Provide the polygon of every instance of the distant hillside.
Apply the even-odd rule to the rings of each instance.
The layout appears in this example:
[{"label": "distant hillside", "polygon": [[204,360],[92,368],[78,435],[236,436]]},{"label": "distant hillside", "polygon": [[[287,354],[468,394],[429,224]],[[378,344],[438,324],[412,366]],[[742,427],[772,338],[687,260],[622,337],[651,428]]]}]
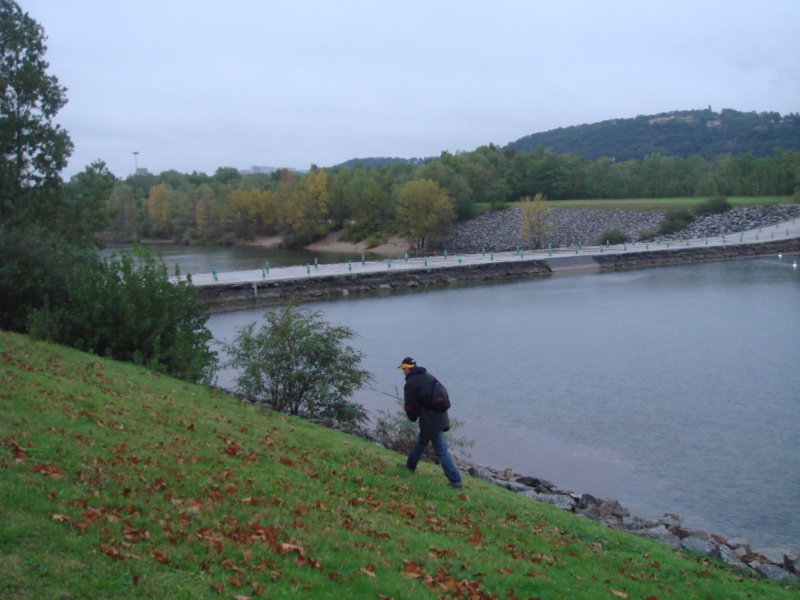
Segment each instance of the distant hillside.
[{"label": "distant hillside", "polygon": [[758,157],[770,155],[777,148],[800,151],[800,114],[794,113],[784,116],[774,112],[741,112],[726,108],[718,113],[708,109],[672,112],[626,119],[617,119],[556,129],[523,137],[509,144],[521,153],[533,151],[540,147],[555,154],[575,154],[590,160],[605,156],[621,161],[640,158],[654,153],[683,158],[699,155],[707,160],[724,153],[735,155],[750,153]]},{"label": "distant hillside", "polygon": [[[574,154],[591,161],[604,156],[620,161],[639,159],[654,153],[681,158],[696,156],[711,159],[722,154],[740,155],[750,153],[757,157],[772,155],[776,149],[800,151],[800,113],[793,113],[783,116],[776,112],[742,112],[731,109],[723,109],[719,113],[706,109],[671,112],[625,119],[617,119],[556,129],[528,135],[508,144],[504,149],[512,146],[519,152],[532,152],[541,146],[545,151],[557,154]],[[428,158],[369,157],[352,159],[335,166],[352,168],[360,164],[370,168],[399,162],[422,166]]]},{"label": "distant hillside", "polygon": [[371,157],[369,158],[357,158],[351,159],[341,164],[335,165],[335,168],[342,167],[346,167],[352,169],[358,165],[362,165],[369,168],[374,168],[382,165],[386,165],[399,162],[411,164],[415,166],[421,166],[425,163],[426,159],[422,158],[412,158],[408,159],[396,157]]}]

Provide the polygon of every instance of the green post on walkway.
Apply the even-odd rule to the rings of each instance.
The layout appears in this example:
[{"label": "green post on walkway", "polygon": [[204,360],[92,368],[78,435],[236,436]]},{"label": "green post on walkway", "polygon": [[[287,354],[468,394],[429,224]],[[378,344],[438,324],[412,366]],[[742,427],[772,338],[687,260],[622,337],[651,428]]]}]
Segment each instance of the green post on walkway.
[{"label": "green post on walkway", "polygon": [[408,254],[407,250],[404,254],[404,258],[406,263],[408,262]]},{"label": "green post on walkway", "polygon": [[352,262],[349,258],[348,261],[348,271],[352,271]]},{"label": "green post on walkway", "polygon": [[310,265],[311,264],[307,263],[307,274],[310,274]]},{"label": "green post on walkway", "polygon": [[319,268],[318,267],[318,260],[315,256],[314,261],[315,269]]},{"label": "green post on walkway", "polygon": [[362,266],[365,265],[365,256],[362,254],[361,258]]},{"label": "green post on walkway", "polygon": [[215,267],[212,266],[211,268],[212,274],[214,281],[218,281],[217,271]]},{"label": "green post on walkway", "polygon": [[269,272],[269,261],[265,261],[265,271],[267,275]]}]

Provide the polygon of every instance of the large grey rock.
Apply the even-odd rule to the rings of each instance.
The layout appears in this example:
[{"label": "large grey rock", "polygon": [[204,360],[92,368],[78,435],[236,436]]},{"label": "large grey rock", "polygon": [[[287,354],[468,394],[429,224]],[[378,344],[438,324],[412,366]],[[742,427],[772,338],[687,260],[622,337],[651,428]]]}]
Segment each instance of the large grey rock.
[{"label": "large grey rock", "polygon": [[774,548],[764,548],[756,550],[756,554],[763,556],[767,562],[782,566],[785,565],[785,554],[782,550]]},{"label": "large grey rock", "polygon": [[778,566],[770,563],[760,564],[756,571],[765,577],[772,580],[790,580],[794,581],[798,579],[797,576]]},{"label": "large grey rock", "polygon": [[567,511],[574,512],[576,503],[571,496],[562,494],[542,494],[532,490],[521,492],[521,494],[527,497],[538,501],[547,503]]},{"label": "large grey rock", "polygon": [[498,480],[497,482],[500,486],[512,491],[519,493],[530,491],[530,487],[521,483],[514,481]]},{"label": "large grey rock", "polygon": [[677,550],[681,548],[681,540],[673,534],[663,525],[660,525],[656,527],[644,530],[633,531],[632,533],[640,537],[648,537],[666,545],[673,549]]},{"label": "large grey rock", "polygon": [[709,557],[720,558],[720,554],[719,547],[714,543],[708,540],[693,536],[691,536],[681,539],[681,547],[690,550],[694,551]]},{"label": "large grey rock", "polygon": [[730,547],[726,545],[718,545],[719,554],[719,558],[728,564],[736,566],[744,566],[740,559]]}]

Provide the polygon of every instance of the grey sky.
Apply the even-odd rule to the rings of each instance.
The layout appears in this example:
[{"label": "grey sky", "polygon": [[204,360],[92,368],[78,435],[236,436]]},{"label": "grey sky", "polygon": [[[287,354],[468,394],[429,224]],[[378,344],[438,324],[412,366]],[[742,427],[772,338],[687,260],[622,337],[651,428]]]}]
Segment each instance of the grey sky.
[{"label": "grey sky", "polygon": [[75,146],[66,177],[82,170],[95,159],[103,159],[117,177],[132,174],[135,163],[152,171],[213,172],[222,165],[245,169],[253,165],[307,169],[312,163],[325,167],[358,157],[380,156],[423,157],[473,149],[488,143],[503,145],[529,134],[572,125],[676,110],[706,108],[787,113],[800,111],[800,0],[682,0],[662,1],[542,0],[231,0],[215,3],[199,0],[17,0],[46,30],[50,70],[68,90],[69,102],[55,120],[69,131]]}]

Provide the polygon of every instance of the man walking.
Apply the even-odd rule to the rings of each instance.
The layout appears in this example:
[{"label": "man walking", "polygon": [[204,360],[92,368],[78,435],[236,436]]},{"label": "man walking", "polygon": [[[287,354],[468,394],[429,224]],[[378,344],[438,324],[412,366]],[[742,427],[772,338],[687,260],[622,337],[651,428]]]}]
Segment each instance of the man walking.
[{"label": "man walking", "polygon": [[415,422],[419,420],[420,431],[404,465],[409,471],[414,472],[427,444],[431,442],[450,486],[458,489],[462,488],[461,476],[452,459],[443,434],[451,428],[447,411],[437,411],[430,408],[430,402],[437,379],[424,368],[417,365],[413,358],[407,356],[396,370],[402,370],[405,375],[404,396],[404,408],[410,421]]}]

